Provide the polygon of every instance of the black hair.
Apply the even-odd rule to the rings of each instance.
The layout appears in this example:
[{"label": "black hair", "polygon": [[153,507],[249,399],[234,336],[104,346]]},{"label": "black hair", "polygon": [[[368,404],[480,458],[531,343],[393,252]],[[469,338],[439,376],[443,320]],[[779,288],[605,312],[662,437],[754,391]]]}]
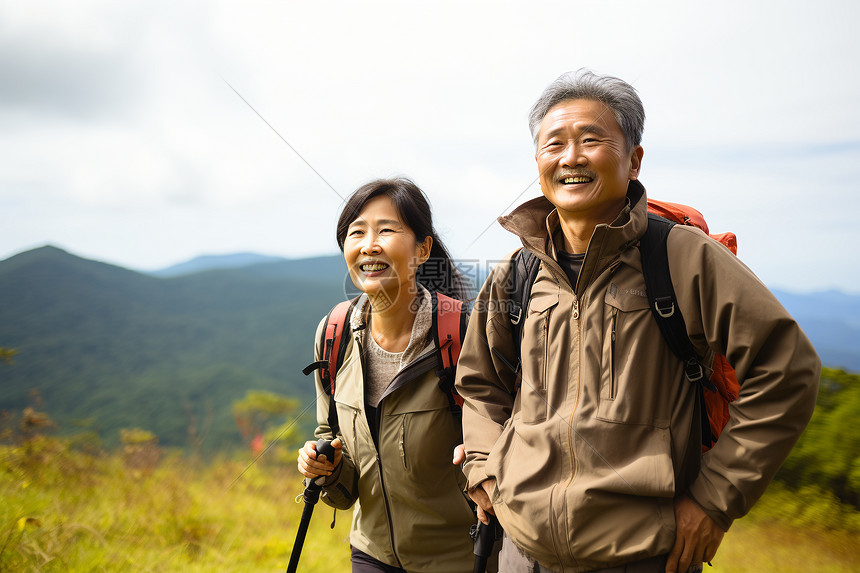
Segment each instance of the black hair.
[{"label": "black hair", "polygon": [[347,200],[338,220],[336,234],[339,248],[343,251],[348,229],[369,201],[378,196],[386,196],[392,201],[403,221],[414,234],[419,244],[428,236],[433,238],[429,259],[417,269],[416,280],[430,291],[436,291],[459,300],[468,300],[470,296],[470,285],[456,267],[448,251],[440,239],[433,225],[430,204],[424,192],[410,179],[402,177],[388,179],[378,179],[367,183],[356,190]]}]

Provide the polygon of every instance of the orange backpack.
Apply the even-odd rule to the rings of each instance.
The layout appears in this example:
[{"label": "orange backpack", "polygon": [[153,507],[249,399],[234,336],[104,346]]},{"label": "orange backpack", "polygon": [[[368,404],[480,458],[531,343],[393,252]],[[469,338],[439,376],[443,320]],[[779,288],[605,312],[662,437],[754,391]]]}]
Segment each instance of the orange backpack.
[{"label": "orange backpack", "polygon": [[672,225],[679,224],[697,227],[730,250],[733,254],[737,255],[737,240],[733,233],[710,235],[708,226],[700,212],[688,206],[648,199],[649,221],[648,230],[640,245],[647,292],[652,311],[670,348],[685,364],[685,372],[690,382],[697,382],[704,391],[700,392],[703,410],[708,414],[708,425],[703,418],[702,437],[703,451],[707,451],[718,438],[729,417],[729,404],[738,397],[740,386],[735,372],[724,355],[718,354],[714,358],[710,380],[704,379],[704,369],[689,339],[680,311],[675,311],[677,306],[669,272],[666,248],[666,238]]},{"label": "orange backpack", "polygon": [[[739,383],[735,372],[723,354],[714,357],[710,379],[704,378],[705,368],[689,338],[684,320],[678,308],[669,270],[666,240],[669,230],[676,224],[695,226],[709,234],[708,226],[700,212],[686,205],[648,200],[648,228],[640,243],[647,294],[652,313],[670,349],[684,364],[686,377],[699,388],[702,417],[702,448],[705,452],[713,446],[729,418],[728,404],[738,397]],[[515,344],[514,349],[518,362],[523,331],[521,320],[528,305],[531,290],[538,272],[539,259],[524,247],[517,254],[512,262],[509,312]],[[737,240],[733,232],[709,236],[728,248],[733,254],[737,255]]]}]

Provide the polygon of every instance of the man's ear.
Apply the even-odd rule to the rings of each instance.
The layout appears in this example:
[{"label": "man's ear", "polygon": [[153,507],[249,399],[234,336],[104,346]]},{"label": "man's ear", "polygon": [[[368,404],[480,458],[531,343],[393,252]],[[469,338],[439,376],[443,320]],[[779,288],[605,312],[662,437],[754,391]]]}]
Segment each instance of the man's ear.
[{"label": "man's ear", "polygon": [[644,148],[640,145],[635,147],[631,152],[630,163],[630,168],[628,178],[630,180],[637,180],[640,172],[642,160],[644,153]]}]

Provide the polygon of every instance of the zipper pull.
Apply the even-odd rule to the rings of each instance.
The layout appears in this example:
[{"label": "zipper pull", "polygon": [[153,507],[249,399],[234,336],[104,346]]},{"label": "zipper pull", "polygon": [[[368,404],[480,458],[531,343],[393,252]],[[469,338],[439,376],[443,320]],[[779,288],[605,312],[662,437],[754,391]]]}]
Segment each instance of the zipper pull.
[{"label": "zipper pull", "polygon": [[578,320],[579,318],[579,302],[578,298],[574,295],[573,304],[573,308],[572,313],[573,319]]}]

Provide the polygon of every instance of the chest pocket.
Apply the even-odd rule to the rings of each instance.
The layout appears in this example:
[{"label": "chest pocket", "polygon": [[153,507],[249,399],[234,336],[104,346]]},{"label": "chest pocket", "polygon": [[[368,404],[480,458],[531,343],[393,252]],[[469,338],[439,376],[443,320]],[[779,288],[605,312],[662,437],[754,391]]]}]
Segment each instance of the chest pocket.
[{"label": "chest pocket", "polygon": [[386,467],[403,471],[415,482],[437,483],[451,472],[450,457],[454,447],[462,442],[462,433],[459,419],[452,414],[446,394],[439,388],[438,379],[431,371],[405,385],[383,400],[383,414],[380,430],[380,452]]},{"label": "chest pocket", "polygon": [[523,339],[521,345],[521,380],[517,398],[519,403],[520,417],[523,423],[539,423],[546,420],[548,413],[547,382],[550,358],[549,354],[551,322],[558,306],[559,298],[557,290],[550,292],[541,292],[536,286],[532,293],[523,329]]},{"label": "chest pocket", "polygon": [[620,288],[613,283],[604,297],[604,337],[602,351],[601,377],[597,417],[603,420],[620,423],[652,425],[658,427],[668,427],[667,401],[659,399],[664,393],[655,388],[654,384],[666,384],[668,390],[671,380],[663,380],[661,364],[672,364],[671,357],[650,311],[648,300],[643,289]]}]

